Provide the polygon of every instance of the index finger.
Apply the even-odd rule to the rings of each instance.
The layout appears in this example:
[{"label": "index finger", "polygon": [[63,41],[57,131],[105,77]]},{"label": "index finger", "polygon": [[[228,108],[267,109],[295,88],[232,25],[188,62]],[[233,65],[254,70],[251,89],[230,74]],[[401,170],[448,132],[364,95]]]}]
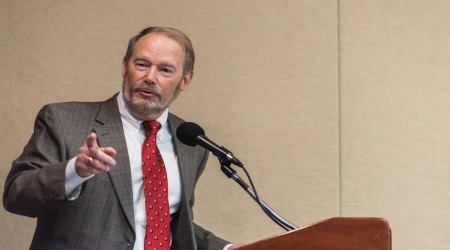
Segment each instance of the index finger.
[{"label": "index finger", "polygon": [[111,166],[115,166],[116,164],[116,162],[113,157],[110,156],[101,150],[100,151],[101,147],[99,150],[94,150],[90,152],[93,156],[95,158]]},{"label": "index finger", "polygon": [[96,133],[92,132],[93,133],[90,133],[86,141],[87,146],[91,149],[92,148],[98,148],[97,142],[97,138]]}]

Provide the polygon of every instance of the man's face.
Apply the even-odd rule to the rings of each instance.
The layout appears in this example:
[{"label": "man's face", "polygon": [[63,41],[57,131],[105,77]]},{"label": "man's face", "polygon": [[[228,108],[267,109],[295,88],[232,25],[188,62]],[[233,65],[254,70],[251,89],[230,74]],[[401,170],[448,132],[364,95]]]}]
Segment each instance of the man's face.
[{"label": "man's face", "polygon": [[123,83],[122,88],[124,100],[132,115],[141,120],[153,120],[159,117],[164,110],[175,100],[180,91],[185,90],[189,85],[192,79],[192,71],[184,74],[183,70],[185,55],[184,49],[174,40],[161,33],[150,33],[140,38],[135,45],[132,55],[128,62],[124,62],[122,68]]}]

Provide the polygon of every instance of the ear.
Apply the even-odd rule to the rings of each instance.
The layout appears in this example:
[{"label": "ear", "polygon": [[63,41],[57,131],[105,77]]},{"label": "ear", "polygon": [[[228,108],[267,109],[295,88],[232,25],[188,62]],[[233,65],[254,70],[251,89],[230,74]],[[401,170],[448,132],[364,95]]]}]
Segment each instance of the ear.
[{"label": "ear", "polygon": [[121,69],[121,73],[122,77],[125,77],[127,72],[127,62],[124,60],[122,63]]},{"label": "ear", "polygon": [[192,71],[187,73],[186,73],[183,78],[182,83],[181,81],[179,89],[183,91],[187,89],[190,85],[193,78],[193,73]]}]

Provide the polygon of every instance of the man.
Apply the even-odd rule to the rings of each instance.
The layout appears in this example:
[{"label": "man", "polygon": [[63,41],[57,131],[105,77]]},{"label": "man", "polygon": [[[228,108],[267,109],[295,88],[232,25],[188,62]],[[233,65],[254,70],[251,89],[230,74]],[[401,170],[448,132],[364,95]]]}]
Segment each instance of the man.
[{"label": "man", "polygon": [[181,32],[171,28],[151,27],[145,29],[130,40],[121,71],[123,78],[122,91],[104,102],[49,104],[38,113],[33,134],[23,152],[14,162],[6,181],[3,202],[6,209],[14,213],[37,218],[37,225],[30,249],[223,249],[228,243],[193,223],[192,207],[194,202],[194,187],[206,164],[207,152],[199,147],[189,147],[180,143],[174,135],[181,119],[168,112],[168,108],[180,93],[189,87],[193,76],[194,52],[188,37]]}]

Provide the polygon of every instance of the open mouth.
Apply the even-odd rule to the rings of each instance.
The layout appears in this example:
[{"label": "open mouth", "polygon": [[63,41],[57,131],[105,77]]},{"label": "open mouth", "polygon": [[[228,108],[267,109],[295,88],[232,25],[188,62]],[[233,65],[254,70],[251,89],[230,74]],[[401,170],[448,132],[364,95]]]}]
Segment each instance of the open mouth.
[{"label": "open mouth", "polygon": [[146,89],[135,89],[135,93],[136,93],[142,97],[145,98],[161,98],[161,96],[160,94],[150,90]]}]

